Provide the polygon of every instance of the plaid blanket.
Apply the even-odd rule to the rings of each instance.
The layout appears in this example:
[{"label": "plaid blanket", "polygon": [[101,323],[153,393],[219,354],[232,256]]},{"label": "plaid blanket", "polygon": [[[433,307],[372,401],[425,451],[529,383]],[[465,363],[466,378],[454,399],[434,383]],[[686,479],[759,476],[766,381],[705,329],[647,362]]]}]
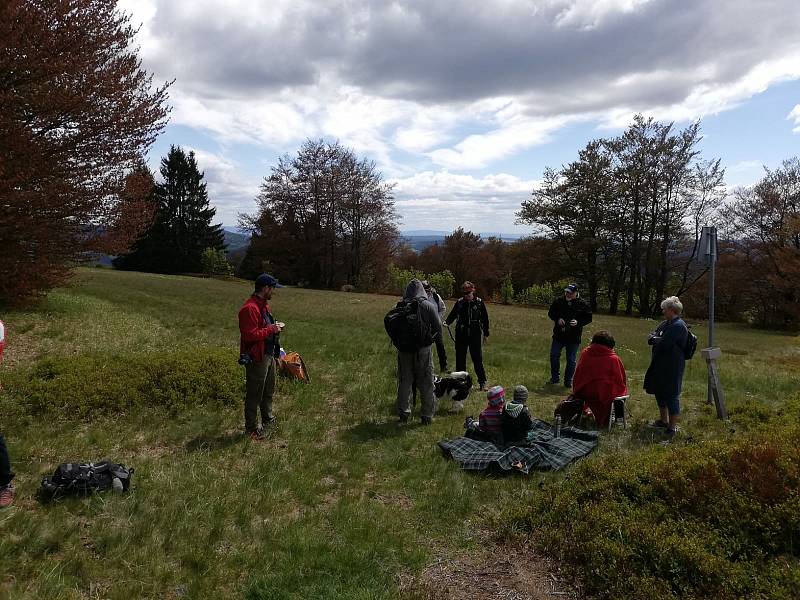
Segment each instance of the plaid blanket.
[{"label": "plaid blanket", "polygon": [[457,461],[463,469],[483,471],[491,469],[498,469],[502,471],[517,471],[527,474],[532,470],[559,470],[575,460],[587,455],[597,446],[599,433],[568,426],[562,427],[561,437],[556,438],[553,426],[540,420],[534,420],[532,428],[528,435],[527,446],[510,446],[502,448],[490,442],[479,441],[463,437],[438,442],[445,455]]}]

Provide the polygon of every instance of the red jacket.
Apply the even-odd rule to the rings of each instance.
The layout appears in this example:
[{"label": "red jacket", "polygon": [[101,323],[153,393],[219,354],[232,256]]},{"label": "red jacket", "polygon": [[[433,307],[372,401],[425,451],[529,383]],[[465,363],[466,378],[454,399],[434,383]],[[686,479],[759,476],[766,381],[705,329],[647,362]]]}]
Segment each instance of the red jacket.
[{"label": "red jacket", "polygon": [[275,324],[266,300],[253,295],[243,304],[238,314],[240,334],[240,354],[249,354],[253,362],[262,362],[266,353],[266,345],[273,346],[275,334],[279,333],[279,329]]},{"label": "red jacket", "polygon": [[612,401],[616,397],[628,395],[625,369],[621,360],[614,350],[606,346],[598,344],[592,344],[583,350],[573,378],[573,393],[575,397],[587,403],[594,413],[598,425],[607,425],[610,414]]}]

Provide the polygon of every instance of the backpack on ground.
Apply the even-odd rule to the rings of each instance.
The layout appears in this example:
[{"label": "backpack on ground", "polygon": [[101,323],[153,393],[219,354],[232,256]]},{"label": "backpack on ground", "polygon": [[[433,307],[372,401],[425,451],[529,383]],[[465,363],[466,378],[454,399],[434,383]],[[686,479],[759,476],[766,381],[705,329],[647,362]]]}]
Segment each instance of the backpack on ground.
[{"label": "backpack on ground", "polygon": [[698,337],[688,330],[688,333],[685,347],[684,348],[684,357],[688,360],[692,358],[696,352],[698,343]]},{"label": "backpack on ground", "polygon": [[288,379],[301,381],[306,383],[310,383],[310,377],[306,366],[301,356],[296,352],[289,352],[279,360],[279,374]]},{"label": "backpack on ground", "polygon": [[405,301],[400,302],[386,314],[384,321],[385,328],[394,346],[401,352],[415,352],[433,342],[430,326],[423,319],[421,302],[417,300]]},{"label": "backpack on ground", "polygon": [[81,496],[111,489],[118,491],[128,491],[131,479],[134,472],[134,468],[127,468],[123,465],[104,460],[96,463],[62,463],[55,470],[52,476],[43,478],[40,489],[40,493],[43,500],[49,500],[61,496],[74,495]]}]

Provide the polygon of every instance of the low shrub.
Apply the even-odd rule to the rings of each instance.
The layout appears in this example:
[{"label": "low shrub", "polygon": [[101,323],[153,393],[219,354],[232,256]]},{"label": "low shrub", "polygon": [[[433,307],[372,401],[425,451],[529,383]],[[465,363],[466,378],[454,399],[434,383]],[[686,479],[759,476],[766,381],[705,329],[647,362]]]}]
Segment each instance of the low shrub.
[{"label": "low shrub", "polygon": [[549,306],[556,297],[563,294],[563,289],[571,282],[568,280],[563,280],[556,282],[546,282],[540,285],[533,285],[519,292],[516,299],[519,304],[534,306]]},{"label": "low shrub", "polygon": [[176,352],[43,359],[26,370],[15,370],[4,377],[3,386],[18,410],[27,415],[51,415],[83,419],[99,413],[116,414],[138,407],[151,407],[165,409],[171,412],[214,403],[230,405],[242,401],[244,377],[235,354],[228,349],[208,348],[193,348]]},{"label": "low shrub", "polygon": [[562,482],[545,489],[521,515],[518,508],[503,520],[530,533],[539,546],[577,568],[590,596],[602,598],[800,598],[800,428],[795,424],[776,429],[772,426],[750,435],[681,447],[654,447],[638,456],[609,455],[584,461]]}]

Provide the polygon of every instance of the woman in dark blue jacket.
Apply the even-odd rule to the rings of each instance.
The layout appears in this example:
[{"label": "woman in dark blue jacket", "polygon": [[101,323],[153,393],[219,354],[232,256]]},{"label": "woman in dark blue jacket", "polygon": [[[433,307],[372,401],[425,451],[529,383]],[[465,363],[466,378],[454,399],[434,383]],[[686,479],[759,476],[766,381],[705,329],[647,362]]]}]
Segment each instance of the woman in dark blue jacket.
[{"label": "woman in dark blue jacket", "polygon": [[688,338],[688,329],[682,318],[683,306],[678,297],[674,296],[665,299],[661,305],[665,319],[650,336],[648,342],[652,347],[651,363],[645,375],[644,388],[647,393],[655,395],[660,412],[660,419],[654,422],[655,427],[666,428],[668,436],[673,436],[677,429],[680,412],[680,396],[685,365],[685,350]]}]

